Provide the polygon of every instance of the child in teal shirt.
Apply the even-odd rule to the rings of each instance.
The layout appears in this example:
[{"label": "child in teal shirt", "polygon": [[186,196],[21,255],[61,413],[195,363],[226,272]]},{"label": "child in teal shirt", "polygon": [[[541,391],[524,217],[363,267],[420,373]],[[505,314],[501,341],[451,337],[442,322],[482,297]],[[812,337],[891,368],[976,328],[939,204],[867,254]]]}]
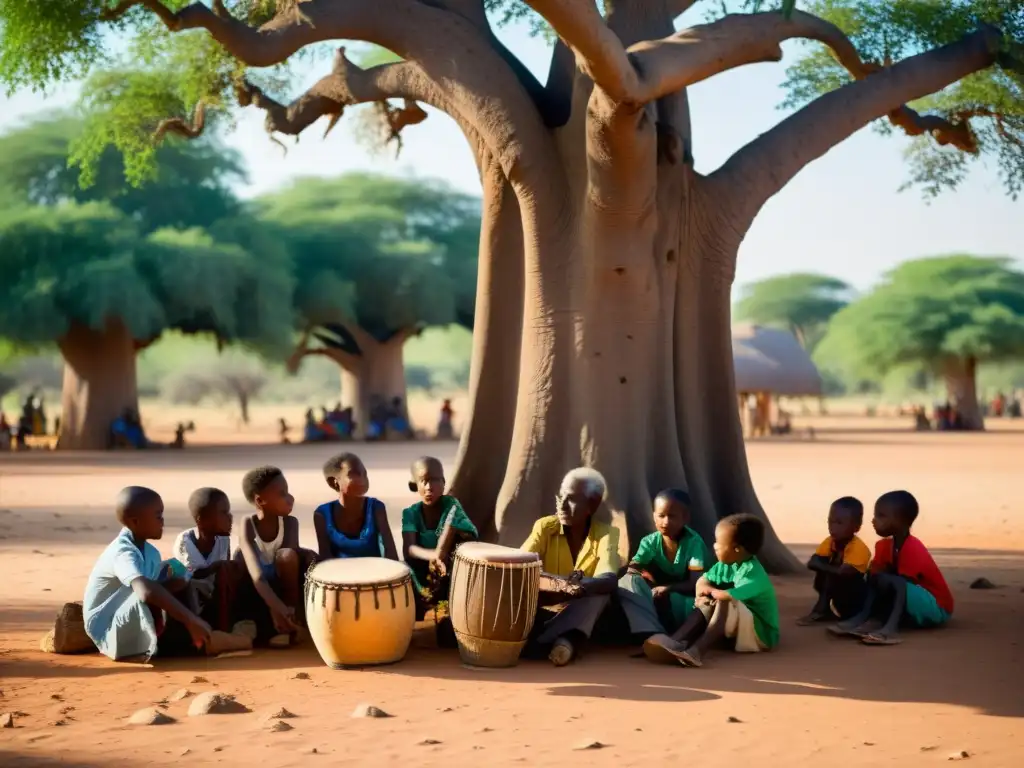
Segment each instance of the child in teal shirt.
[{"label": "child in teal shirt", "polygon": [[770,650],[779,643],[779,611],[774,589],[763,567],[756,556],[764,541],[764,524],[753,515],[735,515],[721,520],[716,528],[714,549],[718,562],[701,578],[696,587],[696,609],[673,636],[654,635],[644,643],[644,652],[648,659],[661,663],[680,663],[686,666],[701,667],[706,650],[723,641],[729,639],[737,652],[751,653]]},{"label": "child in teal shirt", "polygon": [[642,539],[635,554],[631,559],[626,573],[619,581],[619,597],[633,636],[646,636],[675,631],[694,609],[695,589],[709,559],[706,547],[700,536],[689,527],[691,502],[687,492],[676,489],[665,489],[654,499],[653,518],[656,531]]},{"label": "child in teal shirt", "polygon": [[422,619],[428,607],[446,601],[450,584],[451,561],[456,544],[479,538],[477,529],[469,519],[458,500],[445,493],[445,478],[441,461],[432,457],[421,457],[411,467],[410,490],[419,494],[421,500],[404,510],[402,516],[403,557],[411,569],[417,598],[417,618]]}]

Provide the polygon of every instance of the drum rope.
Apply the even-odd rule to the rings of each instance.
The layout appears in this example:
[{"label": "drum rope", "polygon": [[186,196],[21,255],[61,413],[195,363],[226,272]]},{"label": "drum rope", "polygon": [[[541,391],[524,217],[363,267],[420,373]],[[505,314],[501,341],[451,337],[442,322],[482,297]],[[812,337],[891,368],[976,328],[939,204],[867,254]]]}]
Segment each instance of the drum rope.
[{"label": "drum rope", "polygon": [[357,622],[360,617],[360,591],[357,589],[354,593],[355,603],[355,610],[354,617]]},{"label": "drum rope", "polygon": [[380,605],[379,605],[378,586],[377,585],[373,585],[372,587],[374,602],[374,609],[379,611]]}]

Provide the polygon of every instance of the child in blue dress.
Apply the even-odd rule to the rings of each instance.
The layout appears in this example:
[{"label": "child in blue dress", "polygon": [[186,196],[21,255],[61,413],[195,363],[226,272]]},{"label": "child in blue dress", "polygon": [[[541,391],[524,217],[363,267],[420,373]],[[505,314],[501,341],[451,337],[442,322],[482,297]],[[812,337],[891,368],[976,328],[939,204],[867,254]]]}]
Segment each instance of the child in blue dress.
[{"label": "child in blue dress", "polygon": [[324,464],[323,471],[326,482],[338,495],[337,499],[320,505],[314,512],[313,519],[318,541],[319,559],[383,556],[398,561],[397,549],[387,518],[387,512],[384,503],[366,495],[369,489],[368,475],[363,462],[354,453],[342,453],[331,458]]}]

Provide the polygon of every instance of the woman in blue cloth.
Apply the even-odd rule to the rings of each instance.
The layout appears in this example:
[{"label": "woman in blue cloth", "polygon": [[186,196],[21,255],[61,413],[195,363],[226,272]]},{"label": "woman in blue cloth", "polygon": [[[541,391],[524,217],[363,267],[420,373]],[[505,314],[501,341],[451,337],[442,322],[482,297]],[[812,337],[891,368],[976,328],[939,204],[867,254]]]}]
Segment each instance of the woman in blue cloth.
[{"label": "woman in blue cloth", "polygon": [[368,475],[365,466],[355,454],[343,453],[329,459],[322,468],[326,482],[338,495],[337,499],[320,505],[314,512],[314,524],[318,541],[319,559],[383,556],[397,561],[398,556],[394,538],[387,519],[386,507],[382,502],[366,495],[369,489]]}]

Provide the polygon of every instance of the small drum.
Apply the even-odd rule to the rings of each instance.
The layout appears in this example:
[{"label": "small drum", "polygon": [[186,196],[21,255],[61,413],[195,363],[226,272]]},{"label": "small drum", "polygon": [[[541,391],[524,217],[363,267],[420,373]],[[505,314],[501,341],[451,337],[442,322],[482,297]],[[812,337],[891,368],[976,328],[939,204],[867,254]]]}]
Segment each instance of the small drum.
[{"label": "small drum", "polygon": [[516,665],[533,626],[538,604],[541,561],[537,554],[507,547],[477,542],[467,542],[456,549],[452,572],[449,611],[463,663],[483,667],[509,667]]},{"label": "small drum", "polygon": [[415,609],[410,569],[403,563],[376,557],[333,559],[316,564],[307,573],[305,585],[306,617],[310,634],[317,649],[325,663],[332,668],[395,663],[404,657],[411,642],[415,620]]}]

